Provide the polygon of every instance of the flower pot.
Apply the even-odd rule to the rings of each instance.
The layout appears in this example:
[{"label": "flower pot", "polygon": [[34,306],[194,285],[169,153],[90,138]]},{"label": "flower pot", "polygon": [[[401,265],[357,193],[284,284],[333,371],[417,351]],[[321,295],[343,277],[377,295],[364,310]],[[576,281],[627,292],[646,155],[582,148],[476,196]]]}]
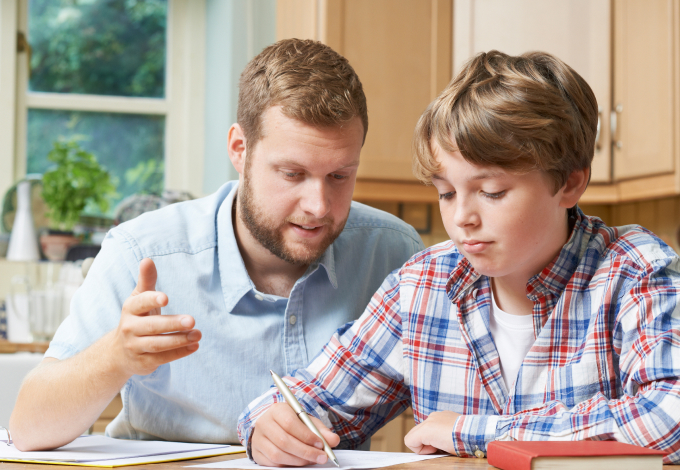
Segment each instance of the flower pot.
[{"label": "flower pot", "polygon": [[72,232],[59,232],[51,230],[40,236],[40,241],[43,252],[46,258],[52,261],[62,261],[66,259],[67,252],[70,247],[79,243],[80,238],[75,236]]}]

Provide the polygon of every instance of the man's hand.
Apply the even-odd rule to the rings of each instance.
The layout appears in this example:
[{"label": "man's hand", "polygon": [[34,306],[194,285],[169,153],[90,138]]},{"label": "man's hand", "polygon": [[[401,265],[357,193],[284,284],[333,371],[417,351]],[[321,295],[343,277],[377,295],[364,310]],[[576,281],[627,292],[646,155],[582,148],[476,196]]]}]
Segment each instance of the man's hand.
[{"label": "man's hand", "polygon": [[[252,457],[258,464],[266,466],[301,466],[311,464],[321,464],[326,463],[327,459],[321,439],[306,427],[287,403],[276,403],[256,421],[252,436]],[[331,447],[337,446],[340,441],[339,436],[331,431],[317,418],[310,416],[317,428]]]},{"label": "man's hand", "polygon": [[441,450],[451,454],[455,453],[453,446],[452,434],[455,422],[460,414],[450,411],[444,411],[431,413],[426,420],[416,426],[405,436],[404,443],[408,447],[414,452],[418,454],[431,454]]},{"label": "man's hand", "polygon": [[156,267],[152,260],[147,258],[140,263],[138,284],[123,306],[119,326],[113,333],[112,341],[116,366],[127,375],[146,375],[154,371],[158,366],[187,356],[198,349],[198,342],[202,336],[200,331],[193,329],[195,321],[190,315],[160,315],[160,308],[168,304],[168,297],[163,293],[154,291],[157,278]]}]

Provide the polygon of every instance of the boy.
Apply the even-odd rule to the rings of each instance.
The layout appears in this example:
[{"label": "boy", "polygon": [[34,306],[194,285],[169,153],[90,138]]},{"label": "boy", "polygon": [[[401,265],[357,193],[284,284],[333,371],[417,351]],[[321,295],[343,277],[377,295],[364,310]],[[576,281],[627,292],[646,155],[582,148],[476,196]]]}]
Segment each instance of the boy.
[{"label": "boy", "polygon": [[[419,454],[441,450],[461,456],[483,457],[491,440],[616,440],[669,451],[665,463],[680,462],[680,360],[680,318],[676,306],[680,281],[678,256],[654,235],[639,226],[608,228],[599,219],[585,216],[576,205],[588,182],[597,122],[597,104],[589,85],[565,63],[543,52],[514,57],[494,51],[477,55],[424,112],[415,130],[415,173],[438,189],[443,220],[451,240],[421,252],[387,278],[359,320],[340,329],[309,366],[287,380],[298,399],[317,420],[330,444],[353,448],[411,404],[417,425],[405,438],[406,445]],[[250,455],[257,463],[296,465],[326,461],[317,438],[299,422],[279,393],[269,393],[250,404],[239,420],[239,439],[250,447]]]}]

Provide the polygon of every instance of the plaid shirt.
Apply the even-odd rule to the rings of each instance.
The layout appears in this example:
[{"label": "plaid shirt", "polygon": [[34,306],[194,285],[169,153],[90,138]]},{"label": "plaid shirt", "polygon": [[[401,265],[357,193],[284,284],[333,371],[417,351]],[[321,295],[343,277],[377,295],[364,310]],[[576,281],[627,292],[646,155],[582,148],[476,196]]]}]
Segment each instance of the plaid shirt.
[{"label": "plaid shirt", "polygon": [[[667,451],[666,463],[680,461],[680,313],[677,307],[680,286],[679,259],[673,250],[640,226],[606,227],[600,219],[585,216],[579,209],[573,232],[558,256],[527,284],[527,296],[534,302],[533,317],[536,340],[524,360],[512,390],[508,390],[501,375],[499,358],[489,327],[491,295],[489,278],[478,273],[450,241],[420,252],[386,279],[359,320],[340,328],[308,367],[297,371],[286,381],[307,411],[323,420],[341,436],[341,448],[357,446],[411,404],[417,424],[425,420],[434,411],[450,410],[461,414],[451,432],[457,455],[470,456],[493,440],[615,440]],[[274,390],[253,401],[240,417],[238,428],[241,441],[246,445],[256,419],[274,402],[284,399]]]}]

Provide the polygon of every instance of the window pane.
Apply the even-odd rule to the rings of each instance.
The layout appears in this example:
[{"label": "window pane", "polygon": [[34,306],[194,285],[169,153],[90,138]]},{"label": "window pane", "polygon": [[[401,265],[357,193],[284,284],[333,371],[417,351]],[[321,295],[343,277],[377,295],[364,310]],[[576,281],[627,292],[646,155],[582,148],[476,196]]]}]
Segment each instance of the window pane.
[{"label": "window pane", "polygon": [[119,196],[113,201],[108,214],[89,214],[111,216],[116,203],[126,196],[141,192],[159,194],[163,191],[164,171],[164,117],[160,116],[108,113],[98,113],[28,109],[27,173],[43,173],[53,164],[46,159],[54,141],[60,138],[80,138],[79,143],[83,149],[94,154],[99,162],[117,179]]},{"label": "window pane", "polygon": [[29,89],[33,91],[142,97],[163,97],[165,72],[167,0],[30,0],[28,35],[32,50]]}]

